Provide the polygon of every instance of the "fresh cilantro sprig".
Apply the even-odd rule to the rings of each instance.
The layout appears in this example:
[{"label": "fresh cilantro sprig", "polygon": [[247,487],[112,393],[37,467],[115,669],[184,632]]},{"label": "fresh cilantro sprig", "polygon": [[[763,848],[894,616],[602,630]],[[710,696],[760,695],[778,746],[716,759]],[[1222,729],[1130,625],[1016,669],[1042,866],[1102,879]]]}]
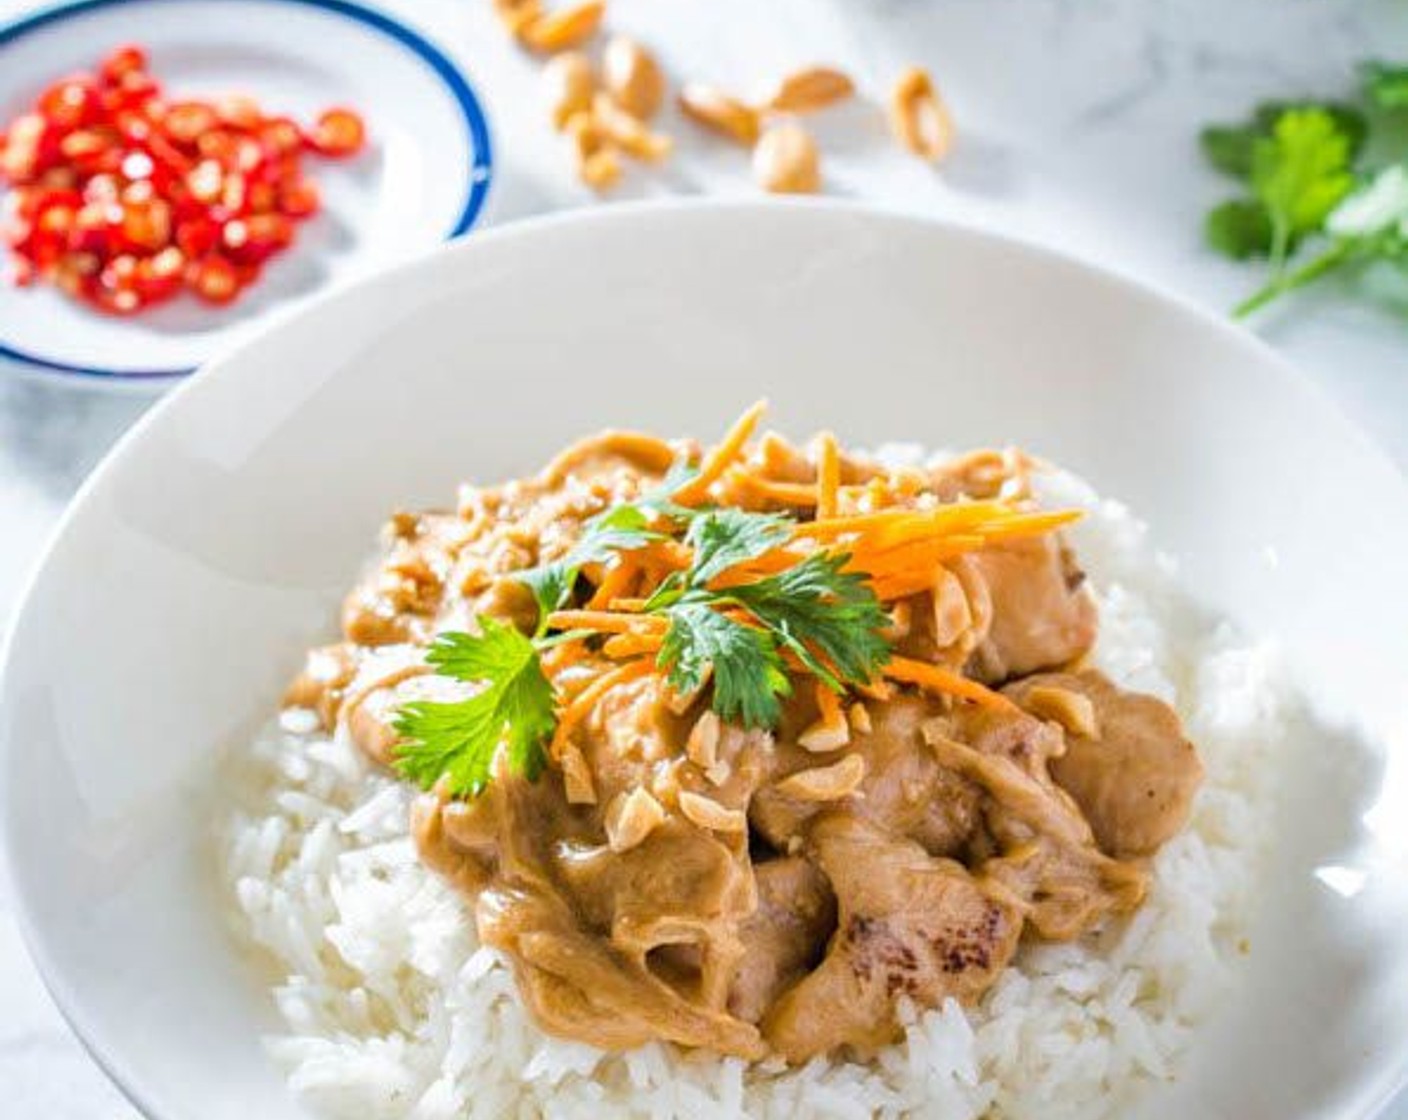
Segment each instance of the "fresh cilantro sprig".
[{"label": "fresh cilantro sprig", "polygon": [[699,511],[676,504],[673,496],[697,474],[697,469],[680,460],[673,466],[658,485],[633,501],[618,504],[587,521],[579,538],[563,557],[514,574],[514,578],[528,586],[534,595],[539,614],[539,634],[545,632],[548,615],[568,603],[583,566],[615,560],[619,553],[636,550],[669,536],[669,526],[690,520]]},{"label": "fresh cilantro sprig", "polygon": [[[577,576],[572,566],[611,559],[612,552],[639,547],[637,532],[650,532],[657,538],[681,532],[692,553],[690,568],[661,583],[642,612],[668,622],[656,663],[674,690],[688,694],[712,682],[710,706],[723,720],[752,728],[773,728],[781,718],[781,703],[793,690],[786,655],[836,691],[871,680],[889,659],[892,650],[882,631],[890,621],[864,575],[846,570],[846,554],[815,552],[775,573],[719,588],[719,576],[785,545],[795,523],[787,517],[734,510],[668,510],[668,494],[645,525],[664,524],[671,528],[643,528],[640,503],[610,509],[585,529],[595,540],[572,549],[560,577],[539,584],[554,596],[542,616],[571,600]],[[397,720],[399,772],[427,789],[444,779],[452,796],[477,796],[490,779],[501,744],[510,772],[534,779],[545,764],[545,745],[556,727],[556,699],[539,654],[550,645],[584,633],[550,634],[545,620],[531,639],[504,622],[483,617],[478,634],[441,634],[427,656],[439,674],[481,686],[471,697],[455,702],[417,701],[403,705]]]},{"label": "fresh cilantro sprig", "polygon": [[445,778],[452,796],[478,796],[490,779],[495,757],[502,743],[511,771],[536,780],[546,760],[544,745],[555,727],[554,690],[543,672],[537,645],[510,624],[481,615],[479,634],[447,633],[440,635],[427,651],[427,661],[442,676],[483,686],[475,694],[459,702],[414,701],[401,706],[394,726],[400,738],[395,764],[398,773],[426,789]]},{"label": "fresh cilantro sprig", "polygon": [[1286,294],[1329,276],[1375,264],[1405,265],[1408,208],[1393,205],[1394,189],[1408,156],[1401,115],[1408,106],[1408,66],[1373,61],[1360,66],[1361,93],[1359,102],[1266,102],[1243,123],[1205,127],[1200,138],[1204,155],[1213,167],[1243,183],[1246,192],[1215,207],[1205,220],[1205,235],[1212,248],[1235,261],[1267,260],[1270,272],[1266,282],[1233,310],[1238,317],[1249,315]]}]

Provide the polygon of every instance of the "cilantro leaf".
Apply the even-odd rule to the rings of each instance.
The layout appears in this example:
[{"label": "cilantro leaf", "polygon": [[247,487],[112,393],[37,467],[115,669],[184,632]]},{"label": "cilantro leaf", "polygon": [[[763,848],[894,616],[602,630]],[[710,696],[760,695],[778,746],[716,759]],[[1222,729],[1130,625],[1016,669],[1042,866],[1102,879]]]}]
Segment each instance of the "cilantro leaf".
[{"label": "cilantro leaf", "polygon": [[1278,118],[1271,137],[1258,141],[1253,150],[1252,185],[1257,197],[1264,205],[1272,225],[1272,264],[1279,270],[1299,237],[1318,230],[1332,209],[1351,191],[1354,181],[1350,169],[1350,144],[1328,113],[1319,108],[1287,111]]},{"label": "cilantro leaf", "polygon": [[707,592],[691,592],[668,609],[669,627],[656,661],[673,689],[684,694],[702,686],[710,669],[713,675],[712,709],[724,720],[753,728],[773,728],[782,715],[779,698],[789,696],[792,688],[775,640],[767,631],[746,626],[715,610],[716,597]]},{"label": "cilantro leaf", "polygon": [[1270,255],[1273,235],[1271,219],[1264,204],[1254,199],[1232,199],[1213,209],[1206,217],[1205,234],[1210,247],[1235,261]]},{"label": "cilantro leaf", "polygon": [[668,535],[650,527],[658,521],[686,521],[699,511],[674,504],[673,495],[697,474],[697,468],[677,459],[657,487],[649,490],[633,501],[613,506],[587,521],[580,537],[565,555],[556,560],[514,573],[513,578],[526,585],[534,594],[538,607],[540,633],[549,613],[565,606],[569,601],[582,567],[613,560],[618,553],[638,549]]},{"label": "cilantro leaf", "polygon": [[477,796],[489,781],[494,759],[501,743],[506,749],[509,770],[535,781],[545,762],[544,743],[555,727],[554,691],[543,673],[534,643],[511,625],[483,615],[479,618],[481,634],[449,633],[440,635],[427,653],[427,660],[440,675],[467,682],[482,683],[484,687],[472,696],[457,702],[415,701],[401,706],[394,725],[402,739],[394,765],[401,775],[428,789],[446,777],[451,796]]},{"label": "cilantro leaf", "polygon": [[[794,566],[760,580],[729,589],[727,594],[754,614],[821,679],[836,689],[840,683],[864,683],[870,681],[890,658],[891,645],[881,632],[891,623],[863,573],[843,571],[850,557],[840,553],[814,553]],[[834,673],[827,669],[826,662],[834,667]]]},{"label": "cilantro leaf", "polygon": [[1380,109],[1391,110],[1408,108],[1408,64],[1379,61],[1368,61],[1360,65],[1361,82],[1366,96],[1371,103]]},{"label": "cilantro leaf", "polygon": [[1337,131],[1345,137],[1352,160],[1362,148],[1368,135],[1368,122],[1363,112],[1354,105],[1332,101],[1280,101],[1261,102],[1246,121],[1236,124],[1209,125],[1200,131],[1199,142],[1205,157],[1214,168],[1242,181],[1250,181],[1253,172],[1255,148],[1260,140],[1273,138],[1278,123],[1285,114],[1293,112],[1316,111],[1329,117]]},{"label": "cilantro leaf", "polygon": [[725,508],[703,514],[692,521],[684,540],[695,552],[687,579],[691,586],[702,587],[729,568],[760,556],[785,543],[790,536],[791,519],[779,515],[752,513],[736,508]]}]

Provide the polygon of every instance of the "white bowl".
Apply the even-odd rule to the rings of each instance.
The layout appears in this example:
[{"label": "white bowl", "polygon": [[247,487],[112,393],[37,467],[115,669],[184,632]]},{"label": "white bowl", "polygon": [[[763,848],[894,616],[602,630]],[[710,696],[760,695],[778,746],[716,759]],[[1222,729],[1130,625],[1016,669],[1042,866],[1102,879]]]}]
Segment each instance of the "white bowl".
[{"label": "white bowl", "polygon": [[1358,727],[1378,749],[1361,756],[1334,741],[1319,762],[1287,775],[1287,811],[1243,992],[1208,1033],[1190,1072],[1152,1106],[1164,1116],[1367,1116],[1402,1080],[1408,1055],[1408,685],[1408,602],[1401,577],[1408,550],[1408,486],[1309,384],[1246,334],[1129,283],[1043,252],[960,229],[828,205],[622,208],[491,232],[334,295],[219,361],[163,403],[110,457],[74,504],[17,620],[3,681],[5,827],[33,951],[58,1001],[101,1062],[152,1117],[279,1120],[296,1115],[259,1043],[274,1018],[260,980],[232,948],[222,921],[210,841],[216,755],[267,718],[305,646],[330,633],[334,607],[388,510],[445,502],[457,480],[522,474],[573,435],[612,423],[711,433],[755,396],[769,395],[780,424],[799,433],[824,425],[861,444],[908,438],[934,445],[1019,441],[1074,468],[1148,518],[1202,600],[1253,633],[1280,639],[1323,716]]}]

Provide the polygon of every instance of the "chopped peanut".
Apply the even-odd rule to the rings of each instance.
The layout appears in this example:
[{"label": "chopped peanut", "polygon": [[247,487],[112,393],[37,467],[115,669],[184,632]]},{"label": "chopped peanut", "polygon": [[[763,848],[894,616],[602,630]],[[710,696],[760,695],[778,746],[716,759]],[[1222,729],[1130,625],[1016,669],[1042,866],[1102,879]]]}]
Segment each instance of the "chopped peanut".
[{"label": "chopped peanut", "polygon": [[596,83],[591,63],[584,53],[577,51],[569,51],[555,56],[544,67],[543,76],[548,92],[554,126],[560,131],[565,129],[570,119],[577,113],[590,110]]},{"label": "chopped peanut", "polygon": [[895,136],[903,146],[916,155],[931,162],[936,162],[944,157],[953,145],[954,127],[951,116],[937,92],[929,75],[919,67],[910,67],[902,73],[892,92],[890,102],[890,123]]},{"label": "chopped peanut", "polygon": [[757,141],[760,127],[758,114],[753,108],[713,87],[703,84],[689,83],[679,93],[679,107],[684,114],[700,124],[749,148]]},{"label": "chopped peanut", "polygon": [[610,850],[618,854],[638,846],[665,819],[665,811],[658,801],[645,789],[638,787],[627,794],[618,794],[607,807],[604,823]]},{"label": "chopped peanut", "polygon": [[753,154],[753,163],[756,180],[768,191],[774,193],[813,193],[819,189],[821,180],[819,154],[815,142],[805,130],[794,124],[783,124],[769,128],[758,141]]},{"label": "chopped peanut", "polygon": [[733,833],[743,833],[747,826],[747,817],[742,811],[728,808],[709,798],[688,791],[680,792],[678,800],[680,810],[684,816],[699,827],[714,831]]},{"label": "chopped peanut", "polygon": [[539,16],[526,22],[518,32],[519,39],[531,49],[545,53],[554,53],[577,47],[589,40],[597,31],[605,11],[605,0],[584,0],[579,4]]},{"label": "chopped peanut", "polygon": [[718,715],[711,710],[703,713],[695,723],[686,741],[686,755],[694,764],[707,771],[718,763],[717,750],[720,738],[720,723]]},{"label": "chopped peanut", "polygon": [[813,66],[791,73],[783,78],[767,103],[767,108],[778,112],[799,113],[817,110],[849,97],[854,93],[854,83],[846,74],[838,69],[822,66]]},{"label": "chopped peanut", "polygon": [[574,745],[570,745],[564,749],[560,764],[563,776],[566,799],[571,804],[584,804],[593,805],[597,803],[597,797],[590,769],[580,749]]},{"label": "chopped peanut", "polygon": [[638,118],[623,110],[604,92],[598,92],[593,101],[593,113],[596,124],[606,139],[627,154],[639,159],[653,161],[661,160],[671,152],[673,144],[668,136],[650,131]]},{"label": "chopped peanut", "polygon": [[777,791],[784,796],[798,801],[819,802],[839,800],[853,793],[864,779],[866,771],[865,761],[860,755],[851,754],[831,766],[799,771],[777,784]]},{"label": "chopped peanut", "polygon": [[1088,697],[1078,692],[1060,687],[1043,685],[1032,687],[1026,696],[1026,706],[1035,714],[1059,723],[1069,733],[1088,738],[1097,737],[1099,733],[1098,722],[1093,703]]},{"label": "chopped peanut", "polygon": [[663,72],[653,56],[637,42],[620,35],[612,37],[605,47],[602,57],[602,74],[605,87],[620,108],[642,121],[649,120],[659,109],[664,97],[666,84]]}]

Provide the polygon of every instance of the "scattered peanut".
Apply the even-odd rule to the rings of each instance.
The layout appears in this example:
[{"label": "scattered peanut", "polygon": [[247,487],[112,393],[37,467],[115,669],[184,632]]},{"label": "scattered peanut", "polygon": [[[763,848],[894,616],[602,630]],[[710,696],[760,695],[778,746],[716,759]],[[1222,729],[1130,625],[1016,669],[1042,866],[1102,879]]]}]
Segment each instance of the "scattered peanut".
[{"label": "scattered peanut", "polygon": [[597,32],[605,12],[605,0],[583,0],[578,4],[539,16],[526,22],[517,33],[522,42],[531,49],[546,53],[554,53],[574,48],[584,43]]},{"label": "scattered peanut", "polygon": [[945,568],[940,567],[931,593],[933,606],[933,642],[940,648],[947,647],[957,642],[971,631],[973,619],[966,594],[957,576]]},{"label": "scattered peanut", "polygon": [[620,108],[609,95],[599,91],[593,99],[592,110],[596,125],[606,140],[618,147],[627,154],[637,159],[656,161],[663,159],[672,151],[673,143],[669,137],[652,131],[645,126],[641,120]]},{"label": "scattered peanut", "polygon": [[604,49],[601,62],[603,83],[617,104],[628,113],[642,121],[651,119],[662,105],[666,84],[662,70],[653,56],[635,40],[619,35],[612,37]]},{"label": "scattered peanut", "polygon": [[494,5],[498,17],[508,31],[516,37],[521,36],[528,25],[538,20],[544,15],[540,0],[495,0]]},{"label": "scattered peanut", "polygon": [[607,807],[604,823],[610,849],[614,853],[624,852],[639,845],[664,820],[665,811],[658,801],[645,789],[637,787],[628,794],[618,794]]},{"label": "scattered peanut", "polygon": [[615,151],[608,143],[593,114],[589,111],[581,111],[569,117],[566,130],[574,145],[578,175],[592,190],[603,191],[614,186],[621,176],[621,167]]},{"label": "scattered peanut", "polygon": [[684,86],[679,95],[679,107],[684,114],[700,124],[749,148],[757,142],[760,128],[759,115],[753,108],[713,87],[698,83],[689,83]]},{"label": "scattered peanut", "polygon": [[847,745],[850,740],[850,729],[844,715],[838,708],[834,719],[820,718],[800,733],[797,742],[805,749],[814,753],[823,753],[837,750]]},{"label": "scattered peanut", "polygon": [[699,827],[713,831],[733,833],[741,833],[746,830],[747,822],[746,816],[742,811],[728,808],[709,798],[688,791],[680,792],[678,800],[680,811],[686,818]]},{"label": "scattered peanut", "polygon": [[858,734],[869,734],[872,730],[872,721],[868,710],[863,702],[857,701],[846,710],[852,730]]},{"label": "scattered peanut", "polygon": [[687,737],[685,749],[687,757],[698,767],[707,770],[715,766],[718,761],[717,749],[720,737],[720,719],[714,711],[710,710],[703,713],[695,723]]},{"label": "scattered peanut", "polygon": [[854,92],[854,83],[845,73],[837,69],[823,66],[814,66],[797,71],[782,78],[766,105],[771,111],[795,113],[815,111],[851,96]]},{"label": "scattered peanut", "polygon": [[891,127],[898,141],[912,153],[931,162],[936,162],[944,157],[953,145],[954,129],[952,118],[937,92],[929,75],[919,67],[910,67],[901,74],[891,94],[889,110]]},{"label": "scattered peanut", "polygon": [[569,745],[564,751],[560,760],[566,798],[569,804],[584,804],[593,805],[598,802],[590,769],[577,745]]},{"label": "scattered peanut", "polygon": [[1069,733],[1089,738],[1099,736],[1098,721],[1093,703],[1085,694],[1055,686],[1035,686],[1028,692],[1025,705],[1034,713],[1042,717],[1056,721]]},{"label": "scattered peanut", "polygon": [[756,179],[765,190],[774,193],[812,193],[818,190],[821,182],[819,156],[816,144],[807,132],[795,124],[782,124],[770,128],[761,136],[753,152],[753,165]]},{"label": "scattered peanut", "polygon": [[566,128],[568,121],[577,113],[590,109],[596,84],[592,66],[586,55],[579,51],[568,51],[555,56],[544,67],[543,76],[548,92],[554,126],[560,131]]},{"label": "scattered peanut", "polygon": [[865,778],[866,768],[864,759],[859,754],[850,754],[833,765],[800,771],[779,782],[776,788],[781,795],[800,801],[815,802],[838,800],[852,794]]}]

